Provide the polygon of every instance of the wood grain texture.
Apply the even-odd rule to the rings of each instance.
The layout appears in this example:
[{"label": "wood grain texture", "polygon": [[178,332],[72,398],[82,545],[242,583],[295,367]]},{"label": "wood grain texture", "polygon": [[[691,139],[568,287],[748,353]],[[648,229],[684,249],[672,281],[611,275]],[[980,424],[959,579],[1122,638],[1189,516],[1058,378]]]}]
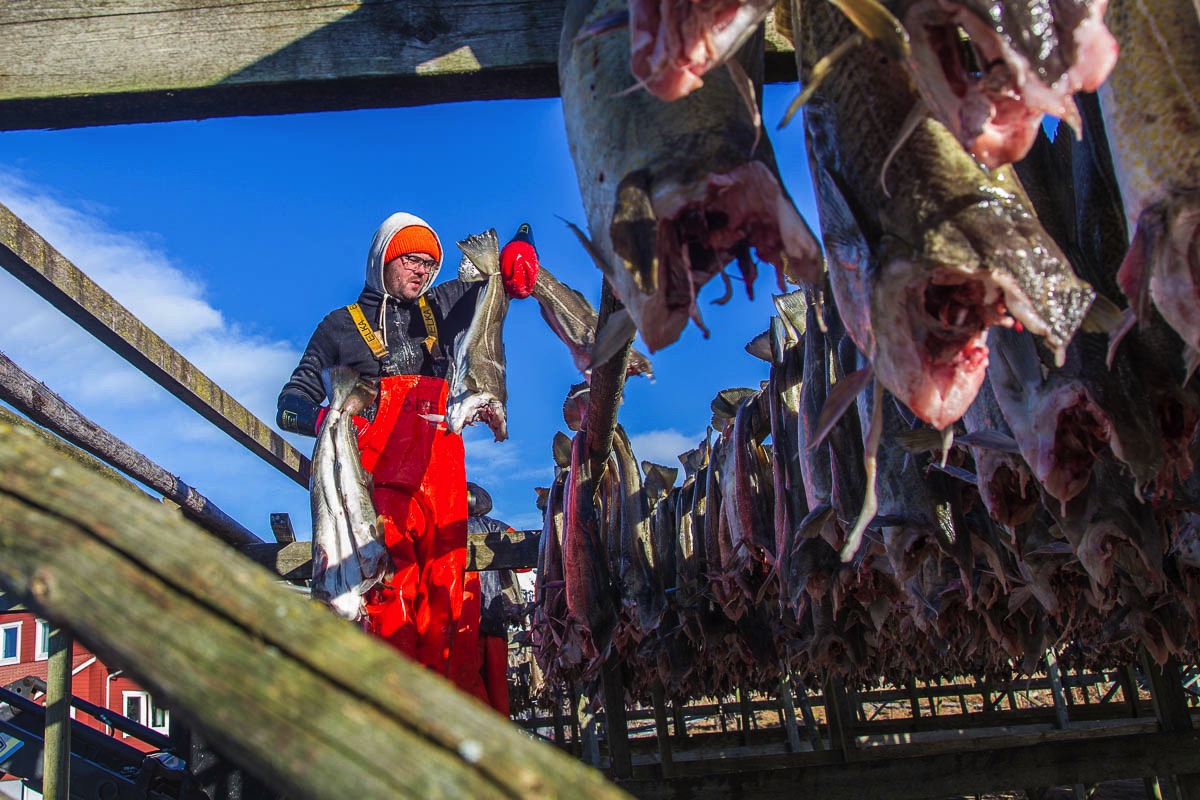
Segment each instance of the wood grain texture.
[{"label": "wood grain texture", "polygon": [[[92,1],[88,0],[11,0],[0,5],[0,51],[6,54],[0,76],[0,129],[67,127],[210,117],[414,105],[469,100],[557,96],[556,57],[564,0],[376,0],[372,2],[291,2],[267,0]],[[790,44],[768,24],[767,81],[796,80]]]},{"label": "wood grain texture", "polygon": [[279,587],[277,576],[229,553],[227,547],[169,510],[92,471],[62,458],[26,423],[0,423],[0,585],[27,599],[38,615],[63,626],[107,662],[119,664],[223,752],[294,798],[498,797],[623,797],[599,775],[550,747],[538,745],[482,704],[320,607]]}]

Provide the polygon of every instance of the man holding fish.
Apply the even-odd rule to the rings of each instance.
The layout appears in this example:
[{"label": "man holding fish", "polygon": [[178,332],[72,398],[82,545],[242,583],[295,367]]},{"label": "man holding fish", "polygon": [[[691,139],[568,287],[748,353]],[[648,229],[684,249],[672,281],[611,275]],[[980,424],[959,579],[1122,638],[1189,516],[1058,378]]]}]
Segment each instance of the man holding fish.
[{"label": "man holding fish", "polygon": [[[423,219],[402,211],[388,217],[376,231],[368,254],[365,285],[356,303],[333,310],[321,321],[278,400],[278,426],[285,431],[320,437],[312,467],[314,567],[313,594],[405,654],[487,701],[475,659],[450,658],[462,615],[468,504],[461,426],[482,418],[502,440],[505,425],[503,351],[499,333],[509,298],[527,298],[538,275],[538,263],[527,224],[502,251],[493,245],[494,258],[475,258],[476,272],[432,286],[444,260],[441,240]],[[360,455],[321,446],[335,427],[353,423]],[[320,405],[326,399],[364,395],[336,386],[349,382],[379,388],[376,402]],[[364,555],[370,542],[383,542],[391,560],[368,558]],[[370,478],[356,483],[344,480],[357,459]],[[361,496],[368,495],[378,516],[363,521]]]}]

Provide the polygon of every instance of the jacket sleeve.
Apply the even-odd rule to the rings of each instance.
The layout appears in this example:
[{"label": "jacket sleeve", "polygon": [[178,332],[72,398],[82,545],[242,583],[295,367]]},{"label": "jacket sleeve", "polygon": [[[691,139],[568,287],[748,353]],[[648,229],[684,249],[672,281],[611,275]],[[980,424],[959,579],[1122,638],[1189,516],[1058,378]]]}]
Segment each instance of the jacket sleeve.
[{"label": "jacket sleeve", "polygon": [[333,333],[333,313],[329,315],[319,324],[293,373],[281,391],[277,403],[277,425],[281,430],[316,437],[316,425],[320,406],[325,397],[322,373],[325,368],[338,363],[337,341]]}]

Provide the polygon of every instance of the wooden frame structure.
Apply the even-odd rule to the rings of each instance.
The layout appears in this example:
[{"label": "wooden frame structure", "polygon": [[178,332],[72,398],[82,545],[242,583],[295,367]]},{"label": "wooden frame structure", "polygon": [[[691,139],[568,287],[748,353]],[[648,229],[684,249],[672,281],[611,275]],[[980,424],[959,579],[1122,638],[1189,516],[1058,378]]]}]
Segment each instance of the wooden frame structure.
[{"label": "wooden frame structure", "polygon": [[[275,573],[264,572],[137,493],[85,457],[70,458],[6,413],[0,425],[0,580],[99,653],[145,665],[144,683],[163,695],[204,737],[238,753],[238,760],[296,797],[341,797],[348,773],[362,781],[355,796],[537,796],[547,792],[599,798],[621,793],[573,760],[529,742],[368,639],[311,608],[281,600],[274,578],[303,579],[308,545],[292,542],[285,519],[273,523],[276,541],[269,544],[226,517],[185,484],[155,486],[197,523]],[[0,45],[11,68],[0,81],[0,131],[426,104],[468,100],[554,96],[562,0],[383,0],[338,4],[269,0],[62,2],[15,1],[0,7]],[[1018,770],[1029,785],[1076,784],[1120,776],[1173,776],[1163,793],[1185,800],[1200,799],[1200,740],[1177,672],[1142,664],[1140,674],[1151,692],[1153,720],[1132,674],[1117,675],[1125,716],[1118,725],[1114,688],[1101,703],[1074,705],[1057,690],[1053,721],[997,710],[987,685],[890,689],[887,702],[909,701],[910,720],[889,725],[897,744],[863,746],[886,727],[861,718],[868,695],[852,698],[833,682],[813,698],[784,686],[777,703],[781,724],[763,751],[692,758],[683,707],[668,715],[667,698],[627,716],[618,669],[603,674],[604,714],[576,713],[585,703],[571,702],[566,710],[579,734],[568,741],[562,706],[550,722],[558,741],[641,797],[763,797],[790,796],[919,798],[1012,784],[1002,777]],[[0,264],[247,449],[304,485],[308,461],[157,337],[7,209],[0,207]],[[625,369],[619,357],[593,375],[589,447],[594,460],[606,458]],[[533,564],[537,532],[505,536],[472,540],[472,562],[482,569]],[[374,745],[406,752],[415,770],[397,780],[344,747],[366,730]],[[947,693],[980,693],[984,709],[971,720],[921,715],[921,704]],[[765,73],[768,82],[795,80],[794,56],[768,20]],[[951,724],[965,731],[977,724],[1033,726],[1038,729],[936,743],[915,736]],[[743,750],[766,733],[750,730],[755,704],[745,697],[737,704]],[[135,600],[140,636],[111,614],[116,597]],[[76,444],[114,464],[113,445],[82,436]],[[629,722],[653,719],[652,744],[629,736]],[[47,395],[24,390],[30,407],[44,406]],[[606,288],[600,320],[617,308]],[[1095,714],[1107,718],[1108,727],[1083,727]],[[91,512],[79,514],[81,486]],[[131,43],[153,42],[154,57]],[[50,780],[51,796],[67,784]]]}]

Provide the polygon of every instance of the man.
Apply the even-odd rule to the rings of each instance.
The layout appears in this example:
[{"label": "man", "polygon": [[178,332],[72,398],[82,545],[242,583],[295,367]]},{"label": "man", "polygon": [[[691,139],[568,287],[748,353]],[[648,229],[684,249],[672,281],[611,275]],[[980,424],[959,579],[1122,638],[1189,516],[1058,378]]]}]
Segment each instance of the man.
[{"label": "man", "polygon": [[[322,370],[333,365],[347,365],[366,377],[379,379],[379,398],[364,418],[356,418],[363,466],[374,478],[373,498],[395,568],[394,577],[367,593],[365,628],[465,690],[479,692],[477,683],[451,674],[450,653],[462,613],[466,542],[467,499],[462,438],[446,428],[447,374],[455,335],[469,327],[483,282],[468,284],[456,279],[433,286],[444,256],[440,239],[423,219],[401,211],[388,217],[376,231],[368,254],[365,286],[356,303],[330,312],[319,324],[293,374],[279,395],[277,423],[282,430],[316,436],[325,415]],[[536,256],[522,261],[520,270],[502,267],[502,280],[510,296],[527,296],[537,275]]]},{"label": "man", "polygon": [[[463,618],[459,634],[467,643],[466,647],[456,649],[452,660],[460,663],[451,669],[472,670],[481,679],[475,693],[507,719],[510,714],[508,683],[508,625],[520,621],[523,604],[513,571],[506,569],[467,573]],[[477,484],[468,481],[468,533],[501,533],[513,531],[512,527],[488,515],[493,508],[490,494]],[[475,657],[470,660],[471,641],[475,642]]]}]

